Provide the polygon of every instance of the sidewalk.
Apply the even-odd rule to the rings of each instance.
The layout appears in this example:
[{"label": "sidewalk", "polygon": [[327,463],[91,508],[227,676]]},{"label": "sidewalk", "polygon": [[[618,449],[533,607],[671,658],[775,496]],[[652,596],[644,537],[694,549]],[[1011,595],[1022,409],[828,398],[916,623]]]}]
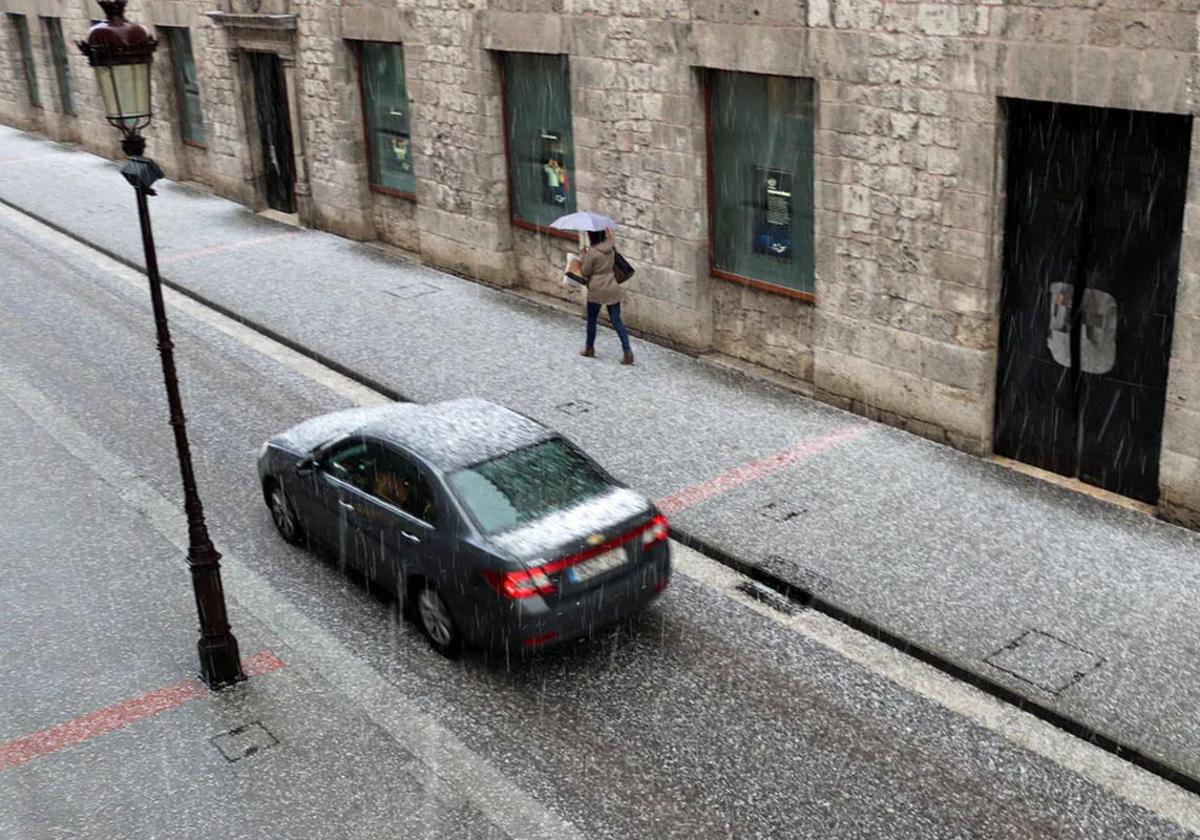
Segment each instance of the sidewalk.
[{"label": "sidewalk", "polygon": [[183,561],[186,523],[175,504],[155,492],[29,385],[7,375],[0,364],[0,450],[39,453],[38,493],[31,495],[25,471],[6,470],[0,480],[0,509],[23,527],[0,530],[6,585],[0,588],[0,674],[5,675],[0,718],[0,837],[33,840],[66,837],[145,838],[218,836],[224,838],[437,838],[574,837],[578,834],[483,764],[451,735],[272,590],[234,556],[223,558],[224,579],[239,595],[228,602],[248,681],[214,694],[197,679],[195,607]]},{"label": "sidewalk", "polygon": [[[473,394],[501,401],[565,432],[631,485],[662,500],[676,528],[746,563],[813,593],[827,604],[1171,768],[1200,780],[1200,663],[1200,616],[1200,536],[1051,485],[645,342],[636,341],[637,367],[622,368],[615,335],[603,330],[593,360],[579,358],[583,321],[447,274],[389,257],[377,249],[315,231],[294,231],[213,196],[164,182],[151,205],[162,271],[172,282],[412,400],[427,401]],[[0,127],[0,198],[128,261],[143,262],[132,196],[113,163]]]}]

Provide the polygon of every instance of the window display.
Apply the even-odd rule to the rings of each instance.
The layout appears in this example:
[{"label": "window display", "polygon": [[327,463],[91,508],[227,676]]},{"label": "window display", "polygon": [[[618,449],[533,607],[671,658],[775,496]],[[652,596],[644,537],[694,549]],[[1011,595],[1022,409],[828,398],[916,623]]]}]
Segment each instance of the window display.
[{"label": "window display", "polygon": [[364,41],[359,48],[364,117],[367,139],[370,181],[375,188],[408,196],[415,195],[415,180],[410,129],[410,109],[406,87],[402,45]]},{"label": "window display", "polygon": [[557,217],[575,211],[573,143],[571,129],[570,90],[567,61],[564,56],[520,53],[507,53],[502,56],[504,80],[505,117],[512,213],[514,220],[544,228]]},{"label": "window display", "polygon": [[711,157],[709,174],[712,200],[713,273],[733,279],[750,279],[811,294],[813,285],[813,83],[809,80],[729,72],[713,72],[709,88]]}]

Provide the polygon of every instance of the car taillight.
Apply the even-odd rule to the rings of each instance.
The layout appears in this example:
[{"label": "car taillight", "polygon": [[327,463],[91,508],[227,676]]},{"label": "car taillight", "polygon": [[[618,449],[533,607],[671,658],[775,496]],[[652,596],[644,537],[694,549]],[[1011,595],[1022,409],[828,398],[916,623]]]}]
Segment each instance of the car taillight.
[{"label": "car taillight", "polygon": [[645,527],[641,534],[641,544],[644,549],[658,542],[667,540],[669,535],[668,523],[664,515],[656,515]]},{"label": "car taillight", "polygon": [[640,539],[641,548],[648,548],[669,538],[668,520],[660,513],[641,526],[618,537],[603,543],[529,569],[507,571],[486,570],[482,572],[485,579],[498,593],[510,599],[520,599],[539,594],[543,595],[554,594],[557,590],[549,576],[618,548],[622,545],[635,539]]},{"label": "car taillight", "polygon": [[555,588],[541,566],[530,570],[516,570],[508,571],[484,570],[482,574],[487,582],[500,594],[510,599],[520,599],[539,594],[554,594]]}]

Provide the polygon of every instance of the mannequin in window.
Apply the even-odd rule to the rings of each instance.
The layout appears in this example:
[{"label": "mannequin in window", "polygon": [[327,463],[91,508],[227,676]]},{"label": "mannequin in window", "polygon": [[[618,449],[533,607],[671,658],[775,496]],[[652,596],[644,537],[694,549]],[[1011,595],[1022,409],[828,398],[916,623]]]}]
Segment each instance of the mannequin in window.
[{"label": "mannequin in window", "polygon": [[549,203],[560,205],[566,205],[568,182],[568,175],[566,170],[557,154],[552,154],[547,159],[543,167],[546,179],[546,189]]},{"label": "mannequin in window", "polygon": [[758,202],[759,221],[755,231],[753,246],[755,252],[785,259],[790,257],[792,248],[791,233],[791,192],[783,183],[778,173],[772,172],[765,174]]}]

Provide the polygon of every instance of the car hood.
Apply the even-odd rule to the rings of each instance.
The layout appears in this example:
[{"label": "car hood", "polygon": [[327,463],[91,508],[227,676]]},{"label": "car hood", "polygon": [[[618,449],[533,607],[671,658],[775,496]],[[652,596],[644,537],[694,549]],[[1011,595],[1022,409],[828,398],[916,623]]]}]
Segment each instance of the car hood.
[{"label": "car hood", "polygon": [[389,403],[382,405],[352,408],[312,418],[296,425],[270,438],[270,443],[300,454],[306,454],[319,445],[360,428],[377,420],[396,418],[418,411],[419,407],[411,403]]},{"label": "car hood", "polygon": [[496,547],[522,560],[551,555],[558,550],[584,540],[592,534],[603,533],[620,525],[640,514],[649,513],[653,507],[647,498],[627,488],[613,487],[610,491],[508,531],[492,536],[491,540]]}]

